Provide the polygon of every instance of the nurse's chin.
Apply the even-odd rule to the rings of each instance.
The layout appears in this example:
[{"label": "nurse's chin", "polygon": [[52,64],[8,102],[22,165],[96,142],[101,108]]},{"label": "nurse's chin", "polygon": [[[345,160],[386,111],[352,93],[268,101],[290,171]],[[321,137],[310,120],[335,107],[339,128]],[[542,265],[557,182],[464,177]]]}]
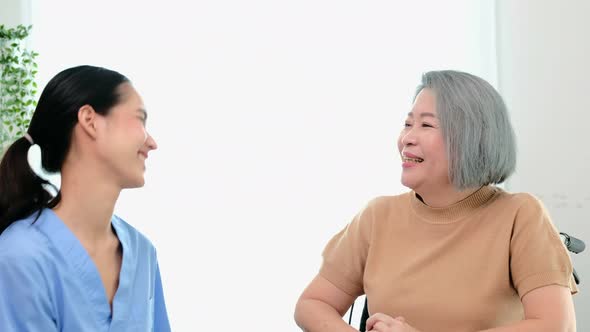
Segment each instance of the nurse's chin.
[{"label": "nurse's chin", "polygon": [[126,189],[139,188],[144,186],[145,184],[145,179],[143,175],[130,179],[128,179],[121,187],[121,189]]}]

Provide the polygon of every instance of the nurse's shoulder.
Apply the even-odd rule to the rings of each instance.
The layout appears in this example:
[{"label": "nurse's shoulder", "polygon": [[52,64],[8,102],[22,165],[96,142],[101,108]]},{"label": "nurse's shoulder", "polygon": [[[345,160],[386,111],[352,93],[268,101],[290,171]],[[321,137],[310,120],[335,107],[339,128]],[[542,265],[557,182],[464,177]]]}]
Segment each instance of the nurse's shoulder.
[{"label": "nurse's shoulder", "polygon": [[0,262],[9,259],[28,259],[40,261],[50,255],[50,244],[48,238],[39,229],[39,223],[43,222],[42,218],[37,218],[38,214],[37,212],[26,218],[14,222],[0,234]]},{"label": "nurse's shoulder", "polygon": [[8,292],[16,296],[24,292],[29,293],[39,291],[42,289],[46,292],[50,289],[50,280],[53,280],[57,270],[54,257],[55,252],[48,239],[39,229],[37,223],[42,222],[41,218],[36,220],[37,213],[23,219],[14,222],[0,234],[0,285],[1,293]]}]

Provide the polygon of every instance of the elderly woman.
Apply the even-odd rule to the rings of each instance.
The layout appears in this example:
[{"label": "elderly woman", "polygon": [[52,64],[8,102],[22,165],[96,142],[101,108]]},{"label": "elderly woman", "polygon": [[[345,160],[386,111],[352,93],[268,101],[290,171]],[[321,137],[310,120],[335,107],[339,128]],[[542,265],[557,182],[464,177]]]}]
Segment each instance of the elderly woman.
[{"label": "elderly woman", "polygon": [[367,322],[367,331],[473,332],[478,331],[575,331],[576,326],[572,295],[577,292],[572,276],[572,265],[567,251],[541,202],[531,195],[524,193],[509,193],[495,186],[508,178],[515,168],[515,138],[503,100],[494,88],[479,77],[456,71],[432,71],[424,75],[398,140],[398,147],[403,167],[401,182],[413,191],[401,195],[377,198],[368,203],[347,226],[329,241],[323,253],[323,262],[318,274],[304,291],[296,305],[295,320],[304,331],[354,331],[341,318],[357,297],[367,294],[370,317]]}]

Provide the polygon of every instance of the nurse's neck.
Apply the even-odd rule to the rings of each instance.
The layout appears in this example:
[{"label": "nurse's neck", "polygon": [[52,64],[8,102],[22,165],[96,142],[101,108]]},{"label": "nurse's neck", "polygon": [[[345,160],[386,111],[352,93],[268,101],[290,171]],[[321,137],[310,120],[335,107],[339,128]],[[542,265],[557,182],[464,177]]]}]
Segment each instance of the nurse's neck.
[{"label": "nurse's neck", "polygon": [[89,251],[94,251],[113,241],[115,236],[114,232],[111,226],[111,221],[114,211],[114,207],[120,193],[120,189],[108,181],[104,181],[104,177],[99,174],[93,174],[93,167],[73,169],[68,166],[67,161],[62,168],[61,183],[61,201],[53,210]]}]

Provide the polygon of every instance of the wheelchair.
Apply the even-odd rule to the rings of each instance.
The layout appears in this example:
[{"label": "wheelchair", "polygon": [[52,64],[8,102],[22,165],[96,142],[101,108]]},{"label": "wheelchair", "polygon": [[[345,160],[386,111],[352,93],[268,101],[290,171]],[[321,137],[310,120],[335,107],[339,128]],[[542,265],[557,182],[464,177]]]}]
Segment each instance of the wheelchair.
[{"label": "wheelchair", "polygon": [[[583,252],[585,249],[585,243],[581,240],[574,237],[566,233],[560,232],[560,236],[564,244],[569,252],[576,254]],[[364,305],[360,321],[359,331],[366,331],[366,322],[369,317],[368,307],[367,302],[367,298],[365,297]],[[573,272],[574,282],[578,285],[580,284],[580,279],[574,267]],[[348,324],[351,325],[352,321],[352,317],[354,306],[354,302],[350,309]]]}]

